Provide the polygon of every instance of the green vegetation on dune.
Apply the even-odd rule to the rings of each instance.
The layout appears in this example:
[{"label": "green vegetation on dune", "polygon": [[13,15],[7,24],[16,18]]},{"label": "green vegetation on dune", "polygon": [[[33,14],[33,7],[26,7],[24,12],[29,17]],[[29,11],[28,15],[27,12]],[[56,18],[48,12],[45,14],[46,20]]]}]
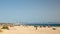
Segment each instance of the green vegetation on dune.
[{"label": "green vegetation on dune", "polygon": [[5,29],[9,30],[9,27],[8,26],[4,26],[0,29]]}]

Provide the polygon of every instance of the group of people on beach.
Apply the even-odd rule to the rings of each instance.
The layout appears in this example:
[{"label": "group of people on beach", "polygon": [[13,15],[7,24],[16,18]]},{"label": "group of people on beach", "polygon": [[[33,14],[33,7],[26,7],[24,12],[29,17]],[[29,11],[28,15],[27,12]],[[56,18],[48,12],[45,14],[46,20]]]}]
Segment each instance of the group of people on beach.
[{"label": "group of people on beach", "polygon": [[[38,27],[38,26],[34,26],[36,29],[37,31]],[[54,30],[56,30],[56,28],[51,28]],[[49,28],[53,26],[48,26],[48,28]],[[42,26],[45,27],[47,26]],[[41,25],[40,27],[42,27]]]}]

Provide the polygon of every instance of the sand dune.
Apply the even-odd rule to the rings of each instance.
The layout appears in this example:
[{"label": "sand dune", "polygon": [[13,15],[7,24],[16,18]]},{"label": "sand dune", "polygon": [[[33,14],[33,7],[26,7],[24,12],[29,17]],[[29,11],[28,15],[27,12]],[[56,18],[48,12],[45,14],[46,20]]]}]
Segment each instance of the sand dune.
[{"label": "sand dune", "polygon": [[[51,28],[45,27],[40,27],[42,28],[38,27],[37,26],[37,31],[34,26],[16,26],[8,28],[11,30],[5,30],[7,29],[3,30],[4,31],[0,33],[1,34],[60,34],[60,27],[49,27]],[[53,28],[56,28],[56,30],[51,29]]]}]

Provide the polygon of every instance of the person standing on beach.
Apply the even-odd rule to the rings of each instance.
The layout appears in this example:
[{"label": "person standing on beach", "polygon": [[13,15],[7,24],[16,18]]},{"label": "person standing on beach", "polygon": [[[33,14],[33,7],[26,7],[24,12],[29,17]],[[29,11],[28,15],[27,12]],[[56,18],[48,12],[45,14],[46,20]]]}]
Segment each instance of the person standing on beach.
[{"label": "person standing on beach", "polygon": [[36,29],[37,31],[37,26],[34,26]]}]

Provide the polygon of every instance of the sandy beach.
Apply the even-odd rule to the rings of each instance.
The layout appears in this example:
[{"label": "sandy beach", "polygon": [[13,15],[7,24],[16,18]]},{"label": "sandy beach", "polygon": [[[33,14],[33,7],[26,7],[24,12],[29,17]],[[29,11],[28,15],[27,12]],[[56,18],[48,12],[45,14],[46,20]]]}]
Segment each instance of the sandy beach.
[{"label": "sandy beach", "polygon": [[[47,28],[49,27],[40,27],[38,26],[36,31],[36,28],[34,26],[16,26],[12,27],[9,27],[9,30],[3,29],[2,28],[3,32],[0,32],[0,34],[60,34],[60,27],[53,27]],[[53,28],[56,28],[56,30],[51,29]]]}]

